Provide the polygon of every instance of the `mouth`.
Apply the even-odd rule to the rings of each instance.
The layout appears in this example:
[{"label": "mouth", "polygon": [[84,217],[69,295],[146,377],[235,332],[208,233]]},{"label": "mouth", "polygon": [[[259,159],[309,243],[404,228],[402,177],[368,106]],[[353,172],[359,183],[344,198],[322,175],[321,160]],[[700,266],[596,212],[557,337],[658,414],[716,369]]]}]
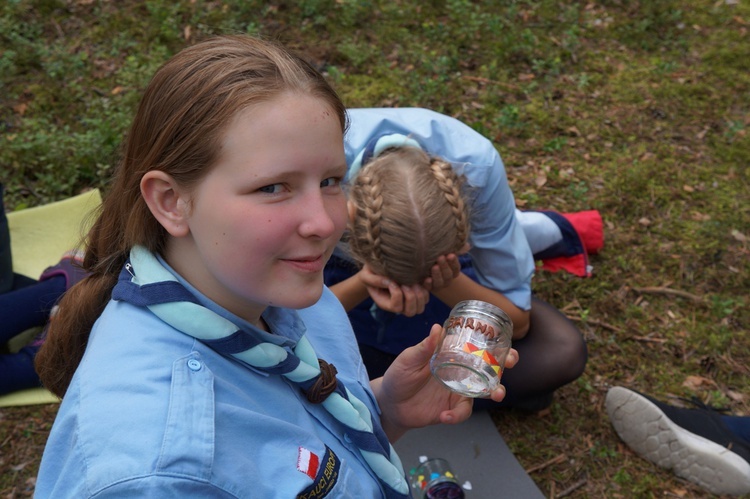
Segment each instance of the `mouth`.
[{"label": "mouth", "polygon": [[314,273],[321,272],[324,268],[326,260],[325,261],[324,255],[317,255],[315,256],[305,256],[294,258],[284,259],[282,260],[296,269],[308,273]]}]

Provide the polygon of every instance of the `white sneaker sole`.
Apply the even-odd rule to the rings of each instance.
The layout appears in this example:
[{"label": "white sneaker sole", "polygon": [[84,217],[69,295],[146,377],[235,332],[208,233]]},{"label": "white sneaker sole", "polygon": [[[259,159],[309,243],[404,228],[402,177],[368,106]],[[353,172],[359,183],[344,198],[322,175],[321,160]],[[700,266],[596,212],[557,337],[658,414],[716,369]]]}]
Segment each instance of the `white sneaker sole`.
[{"label": "white sneaker sole", "polygon": [[605,403],[611,422],[620,438],[634,451],[640,456],[663,468],[670,470],[676,475],[693,482],[716,494],[729,494],[738,495],[750,493],[750,464],[737,454],[707,439],[686,430],[675,424],[654,404],[647,399],[634,392],[621,387],[612,387],[608,392]]}]

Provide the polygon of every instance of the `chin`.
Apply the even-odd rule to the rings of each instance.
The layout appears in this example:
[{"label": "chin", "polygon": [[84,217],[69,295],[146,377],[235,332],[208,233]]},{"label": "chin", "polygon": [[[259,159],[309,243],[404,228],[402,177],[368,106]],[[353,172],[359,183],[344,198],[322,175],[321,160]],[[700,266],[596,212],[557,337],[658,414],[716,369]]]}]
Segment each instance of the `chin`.
[{"label": "chin", "polygon": [[309,292],[302,296],[298,295],[293,297],[288,295],[287,299],[280,302],[281,306],[292,309],[298,310],[310,307],[316,304],[321,299],[323,287],[321,286],[317,293]]}]

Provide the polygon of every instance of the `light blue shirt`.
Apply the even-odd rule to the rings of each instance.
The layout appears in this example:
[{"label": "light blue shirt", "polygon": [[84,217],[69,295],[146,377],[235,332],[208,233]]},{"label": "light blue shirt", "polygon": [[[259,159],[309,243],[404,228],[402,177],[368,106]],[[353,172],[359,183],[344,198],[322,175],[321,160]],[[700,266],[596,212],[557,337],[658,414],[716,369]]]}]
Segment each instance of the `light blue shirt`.
[{"label": "light blue shirt", "polygon": [[[383,497],[379,482],[335,419],[322,406],[309,403],[300,389],[280,376],[265,375],[218,353],[161,321],[146,309],[111,300],[94,327],[84,357],[63,400],[44,452],[36,487],[36,497],[53,499],[102,497],[293,498],[307,489],[310,497],[322,497],[322,490],[329,490],[329,497]],[[378,425],[378,411],[347,315],[334,295],[326,288],[316,305],[298,312],[270,307],[263,316],[273,330],[284,336],[268,335],[276,343],[294,343],[305,331],[318,356],[337,366],[339,379],[370,409]],[[187,285],[203,304],[243,328],[250,324],[216,306]]]},{"label": "light blue shirt", "polygon": [[527,241],[515,216],[515,203],[500,156],[491,142],[473,129],[456,119],[426,109],[414,108],[371,108],[367,109],[349,109],[350,127],[345,138],[346,163],[351,166],[371,139],[384,134],[399,133],[416,140],[428,154],[443,158],[452,164],[456,172],[465,176],[470,192],[471,231],[469,241],[471,246],[470,253],[479,283],[502,293],[520,309],[529,310],[531,306],[531,280],[534,270],[534,261]]}]

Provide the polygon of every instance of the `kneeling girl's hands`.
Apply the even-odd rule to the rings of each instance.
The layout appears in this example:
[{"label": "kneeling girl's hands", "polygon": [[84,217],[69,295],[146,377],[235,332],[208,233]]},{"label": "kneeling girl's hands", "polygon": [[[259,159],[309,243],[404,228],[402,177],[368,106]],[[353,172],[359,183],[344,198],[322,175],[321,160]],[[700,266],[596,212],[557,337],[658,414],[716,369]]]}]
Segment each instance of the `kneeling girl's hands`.
[{"label": "kneeling girl's hands", "polygon": [[[408,286],[398,284],[393,281],[373,272],[369,265],[365,264],[358,274],[360,279],[364,283],[369,295],[380,309],[400,314],[410,317],[423,313],[430,296],[428,291],[422,286],[417,284]],[[383,287],[386,282],[388,287]]]},{"label": "kneeling girl's hands", "polygon": [[449,286],[454,279],[461,273],[461,266],[457,255],[453,253],[440,256],[431,269],[431,275],[423,281],[423,287],[431,292]]}]

